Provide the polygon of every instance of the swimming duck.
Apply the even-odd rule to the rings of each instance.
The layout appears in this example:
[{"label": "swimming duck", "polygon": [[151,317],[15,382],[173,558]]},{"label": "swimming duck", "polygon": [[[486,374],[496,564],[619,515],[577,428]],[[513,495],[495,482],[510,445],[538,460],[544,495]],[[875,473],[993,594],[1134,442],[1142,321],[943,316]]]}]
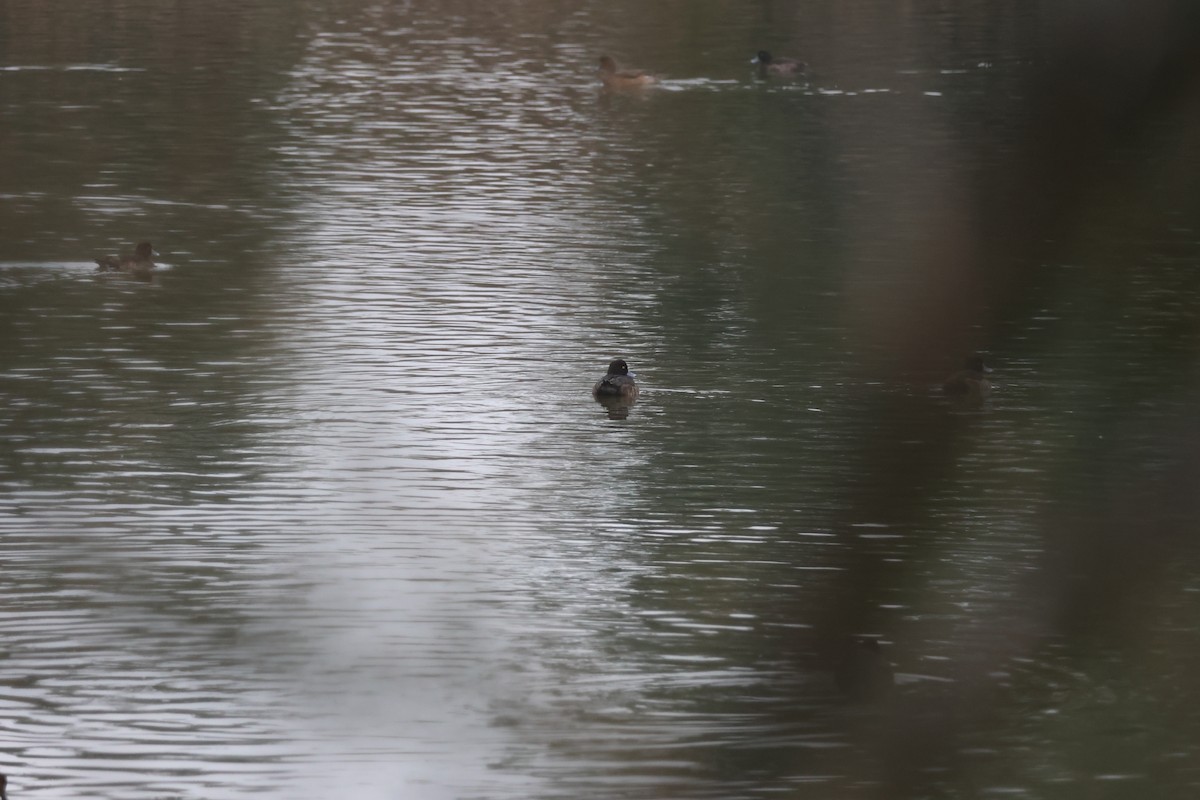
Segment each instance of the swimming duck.
[{"label": "swimming duck", "polygon": [[951,396],[981,398],[987,395],[991,389],[991,384],[985,375],[994,371],[985,364],[983,358],[979,356],[967,357],[964,368],[948,377],[943,384],[944,393]]},{"label": "swimming duck", "polygon": [[608,55],[600,56],[597,73],[605,88],[610,89],[627,89],[644,87],[656,83],[657,79],[653,75],[637,70],[621,70],[614,59]]},{"label": "swimming duck", "polygon": [[96,258],[95,262],[98,266],[97,271],[102,272],[117,271],[130,273],[140,277],[148,277],[155,267],[152,258],[155,254],[152,245],[148,242],[140,242],[132,255],[127,254],[119,256],[105,256]]},{"label": "swimming duck", "polygon": [[7,778],[4,774],[0,773],[0,800],[7,800],[6,788],[7,784]]},{"label": "swimming duck", "polygon": [[760,50],[750,63],[757,65],[759,73],[764,76],[770,75],[789,76],[805,73],[807,67],[806,63],[790,58],[774,58],[768,51]]},{"label": "swimming duck", "polygon": [[868,701],[881,699],[888,694],[894,685],[894,676],[891,666],[883,654],[877,639],[859,638],[848,644],[842,658],[836,666],[834,675],[837,686],[849,699],[860,701]]},{"label": "swimming duck", "polygon": [[629,399],[633,399],[638,396],[639,390],[634,380],[635,373],[630,372],[627,362],[622,359],[615,359],[610,362],[607,374],[596,383],[593,389],[593,395],[597,398],[608,398],[619,397]]}]

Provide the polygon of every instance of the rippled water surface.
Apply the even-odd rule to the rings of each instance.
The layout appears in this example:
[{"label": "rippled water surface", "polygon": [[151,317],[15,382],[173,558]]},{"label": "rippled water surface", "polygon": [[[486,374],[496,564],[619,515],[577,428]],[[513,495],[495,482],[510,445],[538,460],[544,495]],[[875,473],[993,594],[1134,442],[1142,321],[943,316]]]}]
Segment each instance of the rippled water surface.
[{"label": "rippled water surface", "polygon": [[[899,9],[871,3],[342,3],[88,3],[68,12],[19,0],[0,7],[0,639],[0,763],[13,798],[349,798],[1184,797],[1200,782],[1196,552],[1197,166],[1194,102],[1171,94],[1128,135],[1100,142],[1039,111],[1054,17],[983,2]],[[878,638],[896,673],[896,689],[882,702],[849,702],[832,673],[850,636]],[[993,394],[980,404],[946,399],[940,381],[974,350],[995,366]],[[152,281],[95,273],[91,259],[150,239],[161,255]],[[628,358],[643,390],[632,407],[599,406],[589,391],[612,357]],[[660,76],[649,90],[603,92],[592,68],[605,52]],[[747,61],[761,47],[811,62],[805,78],[761,77]]]}]

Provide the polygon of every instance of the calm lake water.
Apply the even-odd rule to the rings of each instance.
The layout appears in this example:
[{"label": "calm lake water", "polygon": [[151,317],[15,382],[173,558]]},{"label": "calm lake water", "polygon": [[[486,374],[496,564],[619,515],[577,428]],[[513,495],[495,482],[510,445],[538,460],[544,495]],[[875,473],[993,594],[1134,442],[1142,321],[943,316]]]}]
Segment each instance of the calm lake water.
[{"label": "calm lake water", "polygon": [[[1200,140],[1196,99],[1160,68],[1190,30],[1154,4],[1129,21],[1114,12],[1076,27],[1068,5],[727,2],[599,3],[83,2],[0,1],[0,768],[20,798],[516,798],[1192,797],[1200,783],[1200,567],[1197,557]],[[847,702],[831,674],[850,636],[880,639],[898,684],[885,702]],[[992,396],[977,404],[948,402],[939,385],[973,351],[994,365]],[[96,274],[91,258],[151,240],[161,256],[152,282]],[[626,410],[598,406],[589,389],[614,356],[630,360],[643,394]],[[593,67],[605,52],[661,77],[646,91],[602,92]],[[761,47],[810,62],[802,79],[760,77],[748,61]]]}]

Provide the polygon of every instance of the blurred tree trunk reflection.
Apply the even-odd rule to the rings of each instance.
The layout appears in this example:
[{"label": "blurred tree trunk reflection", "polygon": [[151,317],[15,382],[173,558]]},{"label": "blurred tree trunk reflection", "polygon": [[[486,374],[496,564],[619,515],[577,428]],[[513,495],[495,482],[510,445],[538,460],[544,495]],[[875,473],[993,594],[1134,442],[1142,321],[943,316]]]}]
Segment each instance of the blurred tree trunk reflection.
[{"label": "blurred tree trunk reflection", "polygon": [[[1033,73],[1027,121],[1009,158],[995,159],[961,187],[961,196],[926,218],[927,244],[912,252],[913,269],[924,276],[901,298],[858,297],[856,325],[882,359],[873,370],[934,369],[930,361],[955,347],[1003,353],[1012,342],[1003,320],[1028,314],[1041,264],[1081,258],[1116,212],[1135,228],[1154,199],[1141,171],[1153,165],[1123,162],[1113,154],[1152,140],[1170,171],[1171,143],[1197,141],[1200,126],[1200,5],[1184,1],[1091,4],[1062,0],[1044,5],[1041,59]],[[1146,650],[1143,600],[1154,593],[1166,567],[1183,554],[1178,546],[1196,534],[1200,439],[1193,413],[1178,418],[1174,426],[1150,433],[1161,448],[1149,465],[1123,449],[1124,431],[1139,425],[1137,392],[1115,400],[1077,457],[1096,472],[1087,498],[1064,498],[1040,519],[1045,555],[1040,573],[1027,583],[1026,619],[980,635],[987,646],[963,653],[954,682],[938,699],[937,710],[898,700],[888,711],[894,723],[874,732],[870,744],[887,786],[906,793],[931,780],[929,769],[953,760],[965,727],[980,724],[998,709],[987,673],[1032,650],[1048,636],[1102,636],[1108,644],[1137,654]],[[904,420],[908,430],[873,439],[862,448],[863,477],[855,517],[901,523],[919,520],[931,486],[952,468],[954,444],[971,417],[915,408],[923,400],[895,396],[879,399],[879,419]],[[878,630],[868,591],[890,570],[883,556],[860,549],[852,551],[827,623],[829,633]],[[1179,354],[1180,371],[1194,370],[1199,340],[1196,325],[1164,332],[1158,346]],[[933,451],[912,470],[895,471],[914,439]]]}]

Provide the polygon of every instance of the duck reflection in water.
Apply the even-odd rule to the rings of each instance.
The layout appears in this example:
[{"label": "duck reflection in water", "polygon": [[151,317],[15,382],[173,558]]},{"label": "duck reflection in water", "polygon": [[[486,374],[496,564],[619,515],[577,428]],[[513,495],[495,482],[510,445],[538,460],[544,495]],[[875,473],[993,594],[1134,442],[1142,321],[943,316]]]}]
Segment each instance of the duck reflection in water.
[{"label": "duck reflection in water", "polygon": [[891,666],[882,652],[878,641],[872,639],[860,638],[848,642],[840,660],[836,666],[834,675],[837,686],[848,699],[859,702],[869,702],[882,700],[890,693],[894,685],[894,676]]},{"label": "duck reflection in water", "polygon": [[0,773],[0,800],[7,800],[6,787],[7,789],[7,778],[4,774]]},{"label": "duck reflection in water", "polygon": [[634,379],[637,374],[630,371],[627,362],[622,359],[614,359],[609,364],[608,371],[593,387],[593,397],[607,409],[609,417],[613,419],[623,419],[627,417],[630,409],[639,396],[639,389]]}]

